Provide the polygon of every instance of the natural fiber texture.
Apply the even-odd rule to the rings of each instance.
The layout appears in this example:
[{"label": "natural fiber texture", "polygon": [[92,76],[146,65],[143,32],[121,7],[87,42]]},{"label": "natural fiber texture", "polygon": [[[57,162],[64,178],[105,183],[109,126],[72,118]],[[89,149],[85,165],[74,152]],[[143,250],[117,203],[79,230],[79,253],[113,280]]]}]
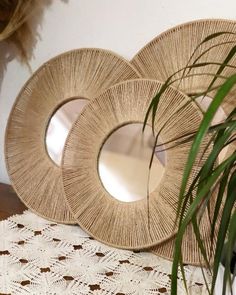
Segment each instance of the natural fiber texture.
[{"label": "natural fiber texture", "polygon": [[[191,143],[184,144],[167,151],[167,161],[164,175],[155,191],[150,194],[150,233],[148,226],[147,201],[144,199],[136,202],[126,203],[116,200],[103,188],[98,172],[98,160],[100,150],[105,140],[114,130],[123,125],[135,122],[143,122],[146,112],[151,100],[163,84],[153,80],[135,80],[121,83],[107,90],[87,106],[73,126],[68,136],[64,149],[62,169],[63,173],[63,180],[66,198],[75,218],[81,226],[84,229],[97,239],[107,244],[119,247],[136,249],[145,248],[160,243],[173,236],[177,204],[183,170]],[[164,94],[159,104],[155,125],[155,132],[165,125],[160,135],[163,143],[189,132],[195,131],[201,120],[201,116],[196,106],[190,102],[188,98],[173,88],[169,88]],[[198,171],[196,165],[193,170]]]},{"label": "natural fiber texture", "polygon": [[36,1],[34,0],[29,0],[27,1],[23,0],[9,1],[3,0],[0,4],[0,10],[1,14],[0,15],[0,41],[4,40],[8,38],[18,30],[27,20],[30,16],[36,5]]},{"label": "natural fiber texture", "polygon": [[40,37],[38,33],[37,34],[36,29],[41,23],[42,15],[45,7],[46,7],[50,4],[52,0],[43,0],[39,1],[35,0],[0,0],[0,41],[6,41],[9,43],[13,43],[18,50],[17,55],[18,58],[29,66],[28,61],[32,56],[33,49],[35,46],[35,44]]},{"label": "natural fiber texture", "polygon": [[120,81],[132,78],[138,77],[137,73],[128,62],[111,52],[99,49],[80,49],[65,53],[54,58],[43,65],[36,72],[25,85],[21,91],[16,101],[9,118],[6,134],[5,154],[7,167],[10,178],[15,190],[23,202],[31,209],[38,214],[48,219],[66,223],[70,223],[74,222],[64,199],[63,188],[61,174],[61,168],[55,165],[49,157],[46,149],[45,142],[46,131],[50,118],[59,107],[64,103],[73,98],[85,98],[89,100],[98,95],[108,87]]},{"label": "natural fiber texture", "polygon": [[[183,263],[191,265],[200,266],[205,265],[205,262],[198,245],[195,234],[194,235],[193,227],[189,225],[187,228],[183,238],[182,249],[182,255]],[[209,221],[209,216],[205,215],[200,225],[200,231],[202,240],[205,247],[206,253],[210,261],[212,262],[213,257],[215,249],[215,238],[211,247],[211,240],[210,236],[211,232],[211,227]],[[172,260],[175,247],[175,239],[171,239],[161,244],[162,245],[155,246],[149,249],[150,251],[158,256],[162,257],[169,260]],[[217,226],[216,230],[218,230],[218,222]]]},{"label": "natural fiber texture", "polygon": [[[17,215],[0,222],[0,293],[16,295],[43,295],[47,294],[62,295],[114,295],[121,294],[144,295],[170,295],[171,275],[172,263],[150,253],[128,251],[115,249],[98,242],[90,237],[77,226],[63,225],[52,223],[37,216],[27,210],[23,215]],[[194,295],[207,294],[205,285],[200,268],[185,266],[184,268],[189,292]],[[187,295],[180,275],[178,282],[178,295]],[[206,271],[207,282],[211,283],[211,278]]]},{"label": "natural fiber texture", "polygon": [[[189,65],[207,49],[212,48],[203,55],[196,63],[210,62],[217,63],[223,63],[230,50],[236,43],[236,21],[224,20],[218,20],[210,19],[208,20],[200,20],[180,25],[173,28],[161,34],[155,38],[137,53],[131,62],[140,73],[142,78],[157,79],[163,82],[174,73],[184,68],[187,64],[195,49],[205,38],[211,34],[219,32],[231,32],[235,34],[223,34],[201,45],[190,60]],[[197,92],[206,91],[213,77],[203,73],[216,74],[220,65],[205,65],[207,66],[191,69],[191,77],[183,79],[182,82],[177,81],[172,85],[177,87],[186,94],[192,94]],[[236,105],[236,97],[235,99],[236,88],[224,100],[222,105],[227,115]],[[230,67],[226,67],[220,75],[227,77],[235,73],[235,68]],[[236,56],[230,61],[230,65],[236,66]],[[225,80],[217,78],[215,85],[221,84]],[[183,70],[174,76],[177,79],[182,77]],[[214,97],[214,91],[206,95],[210,97]],[[221,44],[217,46],[214,45]]]},{"label": "natural fiber texture", "polygon": [[19,55],[21,60],[25,62],[29,62],[27,60],[31,55],[33,44],[33,39],[36,39],[36,36],[33,38],[33,34],[28,21],[37,11],[39,12],[39,7],[38,1],[32,0],[25,1],[25,0],[4,0],[0,2],[0,42],[6,40],[10,43],[13,43],[18,50]]},{"label": "natural fiber texture", "polygon": [[[131,62],[140,73],[143,78],[150,78],[157,79],[164,81],[171,75],[186,66],[192,54],[197,46],[209,35],[218,32],[229,32],[236,33],[236,22],[227,20],[200,20],[180,25],[163,33],[154,39],[138,52]],[[224,34],[200,46],[192,58],[189,63],[190,64],[207,49],[213,47],[198,60],[198,63],[211,62],[222,63],[231,49],[236,44],[236,35],[230,34]],[[190,73],[192,76],[184,79],[181,83],[177,81],[173,84],[185,93],[189,94],[206,91],[213,77],[203,73],[209,73],[215,74],[220,65],[209,65],[207,66],[192,69]],[[183,246],[183,259],[185,263],[199,264],[200,252],[196,242],[195,236],[190,225],[184,237]],[[174,241],[172,240],[152,249],[155,253],[164,257],[171,259],[174,247]],[[227,115],[236,107],[235,88],[224,100],[222,106]],[[205,243],[208,254],[210,250],[210,242],[209,238],[210,228],[205,228],[204,233],[206,237]],[[235,68],[227,67],[221,75],[227,77],[235,73]],[[230,145],[228,153],[235,151],[235,146]],[[229,64],[236,66],[236,58],[234,57]],[[221,84],[225,80],[218,78],[215,85]],[[175,76],[176,79],[182,77],[183,70]],[[215,93],[214,91],[206,95],[209,97],[214,97]],[[219,46],[214,46],[220,43],[223,43]],[[198,76],[193,75],[198,73]]]},{"label": "natural fiber texture", "polygon": [[[14,58],[16,58],[27,67],[30,73],[32,73],[32,69],[30,63],[36,44],[41,38],[38,28],[42,26],[44,11],[51,4],[53,0],[0,0],[0,41],[2,44],[0,50],[0,89],[2,82],[8,63]],[[64,2],[68,0],[60,0]]]}]

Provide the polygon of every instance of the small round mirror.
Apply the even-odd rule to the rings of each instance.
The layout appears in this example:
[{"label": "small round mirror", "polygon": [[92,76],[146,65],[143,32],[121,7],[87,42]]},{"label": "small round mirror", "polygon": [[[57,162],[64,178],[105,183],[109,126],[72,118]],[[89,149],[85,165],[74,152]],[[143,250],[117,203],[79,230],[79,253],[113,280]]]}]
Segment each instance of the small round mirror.
[{"label": "small round mirror", "polygon": [[153,136],[151,126],[146,126],[145,131],[142,133],[143,124],[139,123],[132,123],[121,127],[110,134],[102,147],[99,158],[98,166],[100,178],[103,185],[110,195],[119,200],[125,202],[130,202],[139,200],[147,197],[147,190],[150,193],[155,190],[159,183],[164,172],[165,160],[164,146],[155,151],[151,168],[149,175],[149,166],[152,154],[155,139]]},{"label": "small round mirror", "polygon": [[50,119],[46,133],[46,146],[48,154],[55,164],[59,166],[61,165],[62,154],[66,139],[69,132],[74,122],[84,107],[89,101],[85,99],[74,99],[64,104],[59,108],[57,110]]}]

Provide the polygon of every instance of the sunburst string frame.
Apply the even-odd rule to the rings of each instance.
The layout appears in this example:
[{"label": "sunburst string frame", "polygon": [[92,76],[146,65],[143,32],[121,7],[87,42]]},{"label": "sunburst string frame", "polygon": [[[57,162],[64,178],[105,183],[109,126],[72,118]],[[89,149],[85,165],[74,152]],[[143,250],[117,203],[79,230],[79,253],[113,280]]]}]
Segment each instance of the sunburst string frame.
[{"label": "sunburst string frame", "polygon": [[[187,65],[191,65],[196,58],[201,56],[196,63],[214,63],[201,67],[192,68],[189,77],[177,81],[172,84],[177,87],[186,94],[189,95],[206,91],[213,77],[219,68],[219,64],[223,63],[226,57],[234,45],[236,45],[236,21],[208,19],[204,19],[187,23],[174,27],[159,35],[141,49],[133,58],[131,62],[139,72],[142,78],[157,79],[161,81],[166,81],[166,79],[176,72],[175,79],[182,79],[183,70]],[[236,105],[235,93],[236,89],[232,90],[222,104],[224,110],[228,115]],[[222,77],[229,77],[235,73],[235,68],[229,66],[225,68],[221,74]],[[200,43],[209,35],[221,32],[226,32],[222,34],[199,46]],[[230,60],[229,65],[236,66],[236,55]],[[220,85],[224,80],[219,76],[214,85]],[[217,90],[207,93],[209,97],[213,98]]]},{"label": "sunburst string frame", "polygon": [[[177,81],[171,84],[188,95],[200,93],[204,94],[217,71],[231,50],[236,44],[236,21],[217,19],[207,19],[205,20],[199,20],[183,24],[172,28],[156,37],[139,51],[134,57],[131,62],[136,68],[143,78],[158,79],[165,82],[171,75],[178,72],[173,79]],[[183,262],[198,265],[203,263],[203,258],[198,247],[193,229],[190,225],[184,237],[182,248],[183,258]],[[173,255],[174,244],[174,240],[172,239],[159,246],[152,249],[153,252],[166,258],[171,259]],[[225,68],[221,74],[222,77],[217,77],[214,86],[221,85],[224,81],[223,77],[227,78],[235,74],[236,58],[234,55],[229,62],[229,66]],[[236,87],[228,94],[222,104],[222,108],[227,115],[236,107]],[[205,67],[200,67],[192,68],[188,76],[188,69],[185,73],[188,77],[183,78],[184,69],[187,65],[191,65],[198,57],[197,63],[206,63]],[[225,32],[215,37],[199,46],[199,44],[209,35],[220,32]],[[206,246],[206,250],[209,256],[212,249],[209,241],[207,239]],[[216,90],[207,93],[207,97],[214,98]],[[231,145],[228,149],[228,153],[235,152],[235,145]]]},{"label": "sunburst string frame", "polygon": [[139,76],[133,67],[126,60],[115,54],[106,50],[92,48],[75,50],[62,54],[50,60],[39,68],[23,87],[15,102],[9,117],[6,133],[5,142],[5,156],[7,168],[11,182],[20,199],[24,202],[26,206],[39,215],[50,220],[62,223],[73,223],[75,222],[69,210],[64,197],[64,192],[61,172],[61,168],[52,161],[47,152],[45,141],[46,133],[49,122],[54,113],[65,103],[73,99],[80,98],[91,100],[110,86],[121,81],[138,77]]},{"label": "sunburst string frame", "polygon": [[[71,129],[64,148],[62,167],[63,182],[67,201],[73,215],[80,226],[98,240],[112,246],[129,249],[143,249],[165,241],[175,235],[175,219],[179,192],[183,170],[191,144],[190,142],[166,151],[166,163],[164,175],[156,189],[150,193],[148,207],[146,199],[128,203],[117,200],[106,191],[101,181],[98,170],[99,157],[103,144],[113,131],[122,126],[132,123],[143,123],[146,112],[152,98],[162,86],[161,82],[143,79],[123,82],[111,87],[87,105]],[[168,88],[160,102],[155,123],[155,133],[162,129],[160,136],[163,142],[176,138],[186,133],[195,131],[203,116],[195,104],[190,102],[189,98],[173,88]],[[195,165],[194,172],[198,171],[199,166]],[[207,227],[207,217],[203,223]]]}]

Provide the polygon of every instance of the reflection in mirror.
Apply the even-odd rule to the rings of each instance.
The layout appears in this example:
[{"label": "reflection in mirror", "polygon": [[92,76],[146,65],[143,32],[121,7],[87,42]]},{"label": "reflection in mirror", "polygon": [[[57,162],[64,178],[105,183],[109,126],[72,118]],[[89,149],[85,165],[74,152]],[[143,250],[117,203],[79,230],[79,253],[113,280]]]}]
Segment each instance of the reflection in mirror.
[{"label": "reflection in mirror", "polygon": [[[209,106],[213,99],[207,96],[201,96],[196,99],[197,103],[200,104],[201,107],[203,111],[205,111],[207,110]],[[213,119],[212,124],[212,125],[217,124],[221,122],[225,119],[226,119],[226,115],[222,107],[220,106],[217,111]]]},{"label": "reflection in mirror", "polygon": [[133,123],[131,124],[125,125],[114,131],[108,138],[102,148],[100,154],[98,166],[101,181],[106,190],[115,198],[121,201],[128,202],[136,201],[147,197],[147,190],[149,186],[149,193],[155,190],[159,183],[164,172],[165,160],[165,151],[159,151],[155,153],[150,175],[150,179],[148,182],[149,169],[149,165],[152,153],[152,149],[154,144],[154,138],[152,134],[152,130],[150,126],[146,126],[145,132],[142,133],[143,124],[139,123]]},{"label": "reflection in mirror", "polygon": [[[227,117],[222,107],[220,106],[217,111],[212,121],[211,125],[215,125],[220,123],[224,121],[226,118]],[[213,99],[207,96],[202,96],[196,99],[197,102],[201,107],[204,112],[208,109],[209,106]],[[218,157],[220,163],[223,162],[224,159],[226,155],[228,150],[228,146],[223,149],[222,150],[219,155],[219,159]]]},{"label": "reflection in mirror", "polygon": [[64,145],[68,134],[74,122],[84,107],[89,101],[85,99],[74,99],[62,105],[53,115],[50,120],[46,133],[46,146],[48,153],[50,157],[56,164],[60,166],[61,162]]}]

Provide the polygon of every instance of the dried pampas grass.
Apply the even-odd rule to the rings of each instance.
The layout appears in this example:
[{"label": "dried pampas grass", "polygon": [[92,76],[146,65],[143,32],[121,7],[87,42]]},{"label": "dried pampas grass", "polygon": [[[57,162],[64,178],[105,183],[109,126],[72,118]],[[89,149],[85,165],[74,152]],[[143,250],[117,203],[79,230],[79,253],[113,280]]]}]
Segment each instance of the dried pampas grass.
[{"label": "dried pampas grass", "polygon": [[18,31],[18,30],[23,24],[26,25],[26,21],[29,16],[31,15],[34,10],[35,4],[38,3],[34,0],[17,0],[19,1],[11,0],[2,0],[0,3],[0,18],[2,30],[1,31],[0,37],[0,41],[4,40],[8,38],[13,34]]},{"label": "dried pampas grass", "polygon": [[[21,62],[27,63],[32,56],[33,49],[36,43],[39,36],[37,32],[37,27],[41,20],[44,8],[52,3],[52,0],[39,0],[41,1],[33,0],[0,0],[0,41],[6,41],[14,44],[17,50],[16,56],[20,59]],[[62,0],[66,3],[68,1]]]},{"label": "dried pampas grass", "polygon": [[[40,25],[42,18],[44,8],[52,3],[52,0],[42,0],[38,1],[34,0],[0,0],[0,88],[4,72],[5,72],[7,63],[11,60],[16,57],[29,68],[29,69],[32,74],[32,71],[28,61],[32,58],[34,48],[39,37],[37,30],[38,25]],[[66,2],[65,0],[62,1]]]},{"label": "dried pampas grass", "polygon": [[34,39],[28,20],[39,7],[39,1],[33,0],[0,0],[0,41],[6,41],[14,44],[18,50],[18,55],[22,61],[26,62],[31,55],[32,49],[34,43]]}]

